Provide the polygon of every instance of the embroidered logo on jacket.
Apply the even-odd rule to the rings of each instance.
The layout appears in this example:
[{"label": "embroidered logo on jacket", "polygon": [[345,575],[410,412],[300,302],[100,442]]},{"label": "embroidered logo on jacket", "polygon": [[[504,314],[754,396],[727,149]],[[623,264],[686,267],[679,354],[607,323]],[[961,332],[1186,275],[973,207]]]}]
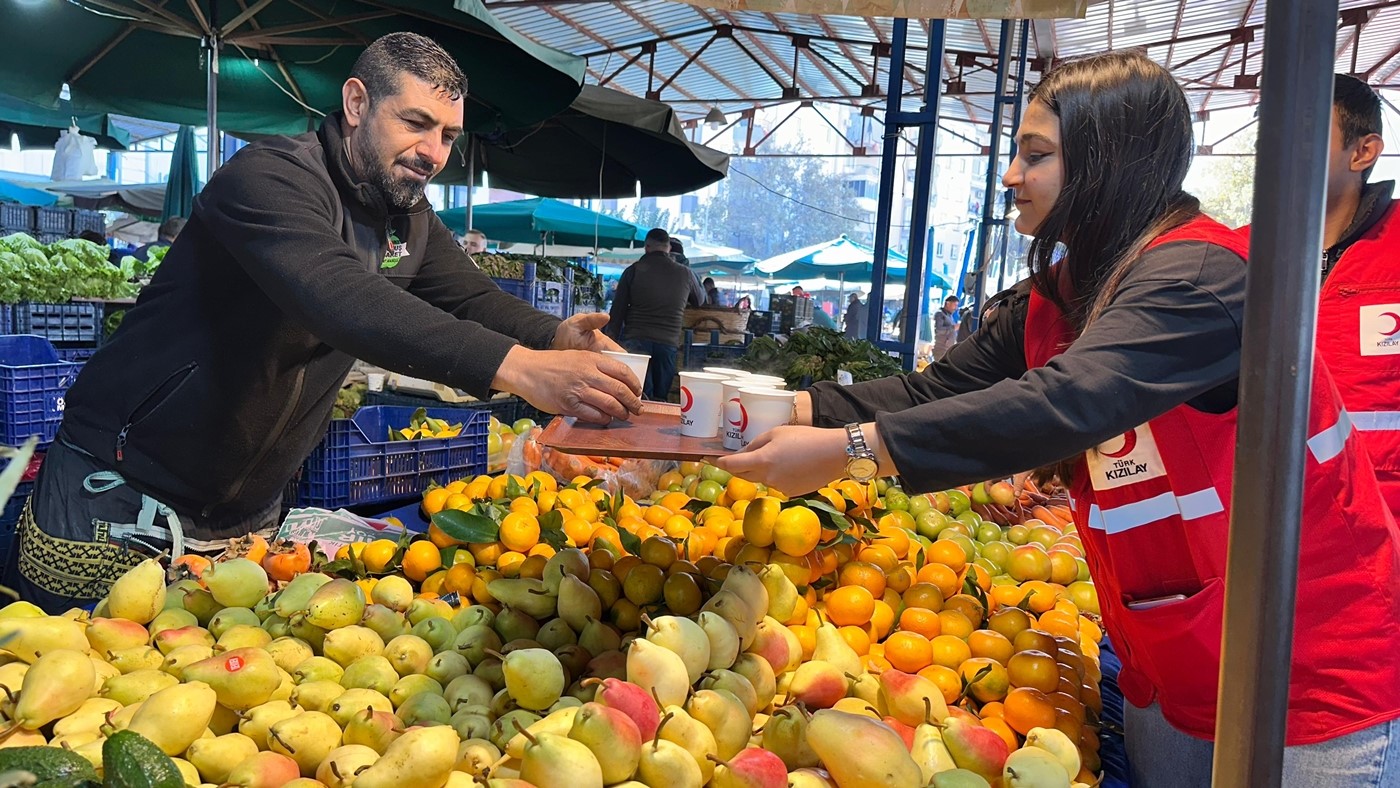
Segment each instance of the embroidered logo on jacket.
[{"label": "embroidered logo on jacket", "polygon": [[1372,356],[1400,354],[1400,304],[1382,304],[1378,305],[1363,306],[1359,307],[1360,347],[1360,356]]},{"label": "embroidered logo on jacket", "polygon": [[408,247],[405,242],[400,242],[397,236],[394,232],[390,232],[388,239],[388,246],[381,264],[381,269],[388,269],[396,267],[402,258],[409,256]]},{"label": "embroidered logo on jacket", "polygon": [[1091,484],[1095,490],[1111,489],[1166,475],[1161,457],[1150,429],[1147,425],[1141,425],[1086,452],[1086,459],[1089,467]]}]

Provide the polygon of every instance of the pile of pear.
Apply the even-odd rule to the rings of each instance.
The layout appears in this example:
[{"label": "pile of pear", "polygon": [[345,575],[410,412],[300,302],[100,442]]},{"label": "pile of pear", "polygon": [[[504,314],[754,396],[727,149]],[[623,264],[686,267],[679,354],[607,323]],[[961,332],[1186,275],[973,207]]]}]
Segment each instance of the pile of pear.
[{"label": "pile of pear", "polygon": [[378,579],[367,596],[361,583],[317,573],[302,574],[275,591],[259,564],[240,558],[217,563],[200,578],[168,584],[158,561],[146,561],[119,579],[91,616],[78,610],[52,617],[24,602],[0,610],[1,746],[44,745],[68,748],[102,769],[102,742],[115,731],[132,729],[172,757],[189,785],[256,788],[330,786],[598,788],[615,785],[660,788],[919,788],[924,787],[1070,788],[1081,767],[1077,748],[1057,729],[1035,729],[1014,754],[1000,737],[963,714],[950,715],[940,690],[925,678],[893,670],[874,676],[830,624],[821,626],[810,660],[787,626],[798,592],[780,568],[732,566],[695,616],[643,616],[643,631],[623,633],[607,620],[618,591],[594,582],[586,553],[570,548],[551,556],[541,578],[493,579],[488,590],[499,605],[454,608],[443,600],[416,596],[411,582],[393,575]]}]

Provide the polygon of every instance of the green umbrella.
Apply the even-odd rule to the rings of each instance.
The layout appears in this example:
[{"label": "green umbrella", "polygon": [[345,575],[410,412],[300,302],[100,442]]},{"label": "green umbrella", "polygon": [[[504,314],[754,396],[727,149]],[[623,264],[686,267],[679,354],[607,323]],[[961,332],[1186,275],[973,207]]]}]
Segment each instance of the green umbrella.
[{"label": "green umbrella", "polygon": [[[544,241],[557,245],[612,247],[632,245],[644,235],[645,230],[632,223],[548,198],[537,198],[475,206],[472,226],[485,233],[488,239],[499,242],[538,244]],[[458,233],[466,232],[466,207],[438,211],[439,216],[448,227]]]},{"label": "green umbrella", "polygon": [[107,113],[93,113],[77,115],[27,102],[8,96],[0,95],[0,145],[8,145],[12,135],[18,135],[21,146],[28,148],[52,148],[58,140],[60,131],[76,125],[81,132],[96,139],[99,146],[110,149],[125,149],[130,142],[130,134],[113,123]]},{"label": "green umbrella", "polygon": [[197,166],[194,129],[187,125],[182,125],[177,132],[162,210],[162,220],[175,217],[186,218],[191,214],[195,195],[198,190],[196,179]]},{"label": "green umbrella", "polygon": [[[207,125],[209,105],[217,103],[217,127],[223,130],[283,134],[303,133],[316,125],[321,115],[341,107],[341,86],[364,47],[383,34],[399,31],[419,32],[438,41],[457,61],[468,76],[467,125],[479,131],[530,125],[561,111],[577,96],[584,72],[584,60],[528,41],[491,15],[479,0],[256,0],[192,0],[166,3],[149,0],[103,0],[91,3],[0,0],[0,68],[6,92],[24,100],[53,107],[64,84],[70,87],[72,106],[80,112],[111,112],[176,123]],[[210,51],[203,42],[218,41],[213,80],[209,79]]]}]

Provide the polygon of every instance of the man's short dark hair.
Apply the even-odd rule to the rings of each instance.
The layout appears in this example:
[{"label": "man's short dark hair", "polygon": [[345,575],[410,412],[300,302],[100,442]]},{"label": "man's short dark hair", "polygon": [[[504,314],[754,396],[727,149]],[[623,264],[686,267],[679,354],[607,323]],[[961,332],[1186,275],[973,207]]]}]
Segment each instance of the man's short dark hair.
[{"label": "man's short dark hair", "polygon": [[464,236],[478,236],[484,238],[488,236],[482,231],[474,228],[466,231]]},{"label": "man's short dark hair", "polygon": [[669,241],[670,249],[672,253],[683,254],[684,250],[683,244],[676,238],[670,236]]},{"label": "man's short dark hair", "polygon": [[645,243],[649,245],[656,245],[670,248],[674,241],[670,237],[667,231],[661,228],[652,228],[645,234]]},{"label": "man's short dark hair", "polygon": [[1382,133],[1382,104],[1379,96],[1371,87],[1361,80],[1346,74],[1336,74],[1334,81],[1333,107],[1337,112],[1344,146],[1349,146],[1365,135]]},{"label": "man's short dark hair", "polygon": [[158,229],[158,236],[162,239],[175,239],[188,221],[184,218],[180,217],[172,217],[162,222]]},{"label": "man's short dark hair", "polygon": [[954,295],[948,295],[944,300],[945,304],[950,301],[956,302],[960,299]]},{"label": "man's short dark hair", "polygon": [[432,39],[414,33],[398,32],[383,36],[371,43],[357,59],[350,76],[358,79],[365,85],[371,105],[382,98],[396,94],[401,90],[400,75],[406,73],[446,93],[454,100],[461,98],[467,92],[467,80],[456,61]]}]

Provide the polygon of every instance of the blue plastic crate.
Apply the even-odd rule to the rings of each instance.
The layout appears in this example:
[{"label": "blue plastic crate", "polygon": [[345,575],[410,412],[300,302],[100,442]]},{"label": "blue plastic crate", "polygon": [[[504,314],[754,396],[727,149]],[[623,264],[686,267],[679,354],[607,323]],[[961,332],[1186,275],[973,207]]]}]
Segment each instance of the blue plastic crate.
[{"label": "blue plastic crate", "polygon": [[327,436],[306,460],[292,495],[293,505],[333,508],[407,498],[420,494],[431,481],[444,485],[457,478],[474,476],[486,472],[489,413],[479,409],[426,408],[428,416],[464,425],[459,438],[388,441],[389,428],[406,428],[415,409],[410,407],[372,406],[361,408],[352,419],[336,419],[331,422]]},{"label": "blue plastic crate", "polygon": [[3,202],[0,206],[0,227],[6,235],[18,232],[32,233],[34,229],[35,215],[33,207],[17,203]]},{"label": "blue plastic crate", "polygon": [[17,525],[25,505],[33,489],[33,482],[22,482],[0,511],[0,566],[4,566],[14,541]]},{"label": "blue plastic crate", "polygon": [[501,422],[511,423],[517,418],[516,414],[523,401],[514,396],[493,398],[487,401],[474,401],[459,403],[442,402],[436,398],[401,392],[386,389],[378,392],[366,391],[364,398],[364,406],[383,406],[441,408],[456,410],[467,409],[487,411]]},{"label": "blue plastic crate", "polygon": [[535,294],[535,279],[516,279],[498,278],[492,277],[493,280],[501,290],[533,305]]},{"label": "blue plastic crate", "polygon": [[0,444],[18,445],[30,436],[37,435],[44,446],[53,441],[62,418],[66,391],[76,379],[82,365],[60,361],[52,344],[43,337],[28,335],[0,336]]},{"label": "blue plastic crate", "polygon": [[64,237],[70,237],[73,231],[75,210],[66,208],[36,207],[34,211],[34,226],[37,232],[41,234],[58,235]]},{"label": "blue plastic crate", "polygon": [[536,293],[534,305],[537,309],[546,312],[562,319],[566,319],[573,314],[573,285],[569,283],[538,281],[536,285]]},{"label": "blue plastic crate", "polygon": [[52,304],[26,302],[14,305],[11,309],[12,317],[9,325],[12,333],[40,336],[54,342],[82,342],[95,344],[101,338],[103,317],[102,304],[91,302],[75,302]]},{"label": "blue plastic crate", "polygon": [[75,348],[55,348],[60,360],[80,364],[86,363],[97,351],[95,347],[79,347]]}]

